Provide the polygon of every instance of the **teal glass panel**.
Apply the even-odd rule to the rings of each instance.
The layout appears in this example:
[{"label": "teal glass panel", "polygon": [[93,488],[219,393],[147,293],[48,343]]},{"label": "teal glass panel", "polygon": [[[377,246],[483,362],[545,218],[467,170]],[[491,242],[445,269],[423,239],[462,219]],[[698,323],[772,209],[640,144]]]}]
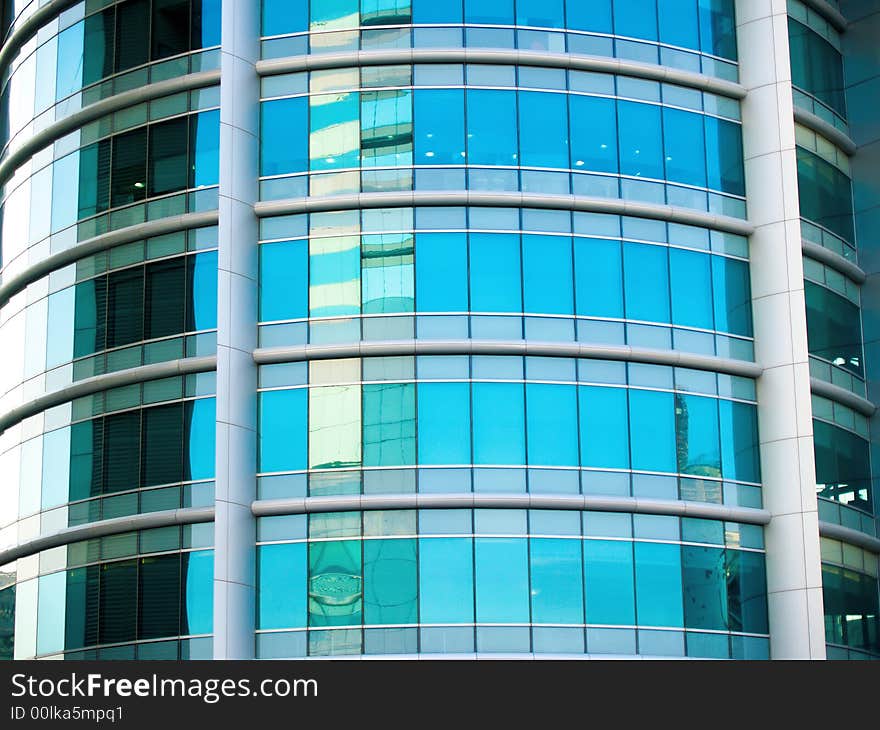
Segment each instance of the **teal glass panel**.
[{"label": "teal glass panel", "polygon": [[742,133],[741,124],[707,115],[704,117],[707,160],[707,182],[709,188],[740,196],[745,196],[745,178],[743,162]]},{"label": "teal glass panel", "polygon": [[576,304],[576,314],[581,315],[599,317],[622,318],[624,314],[623,274],[620,242],[613,240],[574,238]]},{"label": "teal glass panel", "polygon": [[[219,184],[220,119],[220,110],[214,110],[193,115],[190,119],[190,164],[189,187],[196,188]],[[291,138],[289,134],[286,141],[289,146]]]},{"label": "teal glass panel", "polygon": [[499,24],[510,25],[514,23],[514,0],[465,0],[465,22],[471,24]]},{"label": "teal glass panel", "polygon": [[449,23],[461,23],[463,19],[463,8],[462,3],[458,2],[446,3],[439,3],[434,0],[412,0],[412,7],[413,23],[418,24]]},{"label": "teal glass panel", "polygon": [[581,448],[581,465],[589,467],[625,469],[629,467],[629,432],[627,398],[627,391],[622,388],[613,388],[589,386],[579,386],[579,417]]},{"label": "teal glass panel", "polygon": [[416,260],[415,283],[417,312],[468,312],[468,283],[467,279],[468,261],[467,234],[461,233],[418,233],[415,237]]},{"label": "teal glass panel", "polygon": [[194,480],[213,478],[215,468],[216,398],[202,398],[184,403],[184,480]]},{"label": "teal glass panel", "polygon": [[197,331],[217,328],[217,251],[200,254],[187,260],[187,276],[189,284],[191,301],[187,313],[187,324],[186,331]]},{"label": "teal glass panel", "polygon": [[713,398],[675,394],[675,403],[676,447],[679,473],[701,476],[721,477],[721,453],[719,439],[719,421],[717,400]]},{"label": "teal glass panel", "polygon": [[[813,419],[813,427],[817,488],[821,497],[847,503],[851,506],[863,509],[870,512],[873,505],[870,464],[869,445],[868,441],[851,432],[828,423]],[[45,461],[45,439],[44,441],[44,465]]]},{"label": "teal glass panel", "polygon": [[323,317],[359,314],[361,307],[361,256],[359,236],[350,235],[331,238],[314,238],[310,240],[309,273],[309,304],[311,317]]},{"label": "teal glass panel", "polygon": [[333,30],[347,28],[356,28],[359,24],[359,0],[322,0],[318,2],[310,2],[310,29],[314,31],[323,30]]},{"label": "teal glass panel", "polygon": [[57,52],[57,69],[55,79],[55,100],[61,100],[83,87],[84,34],[84,23],[77,23],[58,33]]},{"label": "teal glass panel", "polygon": [[416,546],[416,539],[407,539],[364,540],[364,622],[371,625],[380,624],[415,624],[419,621],[417,604],[418,578],[418,568]]},{"label": "teal glass panel", "polygon": [[818,33],[795,19],[788,17],[788,29],[792,79],[793,85],[813,96],[842,116],[846,116],[846,107],[843,57],[840,52]]},{"label": "teal glass panel", "polygon": [[719,410],[723,473],[726,478],[752,482],[760,482],[760,463],[758,429],[756,407],[751,404],[722,400],[718,400]]},{"label": "teal glass panel", "polygon": [[63,650],[65,643],[64,631],[65,627],[66,584],[66,575],[64,571],[41,576],[38,580],[37,627],[37,655],[52,654]]},{"label": "teal glass panel", "polygon": [[214,561],[214,550],[201,550],[182,554],[182,581],[181,634],[208,634],[213,631]]},{"label": "teal glass panel", "polygon": [[581,0],[566,0],[566,27],[575,30],[580,30],[611,34],[613,30],[612,13],[612,0],[596,0],[586,3]]},{"label": "teal glass panel", "polygon": [[862,338],[861,313],[857,305],[840,295],[820,285],[807,281],[804,285],[805,290],[808,344],[810,353],[818,356],[861,377],[864,373],[862,358]]},{"label": "teal glass panel", "polygon": [[566,169],[570,164],[567,99],[565,94],[555,94],[543,92],[522,91],[518,92],[518,110],[520,145],[520,164],[529,167],[555,168]]},{"label": "teal glass panel", "polygon": [[727,567],[726,573],[727,581],[728,609],[729,627],[731,631],[741,631],[749,633],[768,633],[767,587],[765,557],[760,553],[727,549],[726,553]]},{"label": "teal glass panel", "polygon": [[737,59],[736,25],[734,0],[698,0],[698,5],[700,20],[700,28],[701,48],[703,52],[733,60]]},{"label": "teal glass panel", "polygon": [[386,90],[384,91],[364,91],[360,93],[361,107],[361,163],[364,167],[409,166],[413,161],[413,111],[412,92],[408,90]]},{"label": "teal glass panel", "polygon": [[[669,322],[670,316],[669,275],[667,253],[667,247],[625,242],[623,247],[625,284],[626,317],[631,320],[651,322]],[[651,286],[646,286],[644,282],[651,282]]]},{"label": "teal glass panel", "polygon": [[572,242],[570,237],[532,235],[522,235],[523,279],[524,311],[528,313],[557,314],[572,314],[574,310],[572,284]]},{"label": "teal glass panel", "polygon": [[720,548],[689,546],[681,546],[684,593],[684,608],[685,626],[689,628],[724,631],[728,630],[728,610],[727,577],[725,561],[725,551]]},{"label": "teal glass panel", "polygon": [[635,560],[637,620],[640,626],[679,627],[683,625],[682,582],[681,549],[679,545],[637,542],[634,544]]},{"label": "teal glass panel", "polygon": [[712,278],[710,264],[710,255],[670,248],[669,257],[671,292],[672,324],[707,329],[713,329],[713,303]]},{"label": "teal glass panel", "polygon": [[712,256],[712,281],[715,321],[715,328],[720,331],[746,336],[753,336],[749,263],[720,256]]},{"label": "teal glass panel", "polygon": [[358,167],[360,160],[360,110],[359,95],[356,91],[347,93],[323,94],[310,97],[309,120],[310,127],[309,146],[310,169],[314,171],[329,170]]},{"label": "teal glass panel", "polygon": [[455,464],[462,465],[471,463],[470,426],[470,389],[468,383],[420,383],[418,387],[418,458],[420,464]]},{"label": "teal glass panel", "polygon": [[291,2],[287,0],[262,0],[262,36],[270,36],[301,32],[308,30],[309,22],[309,2]]},{"label": "teal glass panel", "polygon": [[651,40],[657,40],[657,9],[655,0],[614,0],[614,31],[616,35]]},{"label": "teal glass panel", "polygon": [[363,466],[393,466],[414,464],[416,447],[415,384],[392,383],[390,384],[367,384],[363,386]]},{"label": "teal glass panel", "polygon": [[467,90],[467,123],[468,137],[467,162],[471,165],[518,165],[518,146],[516,96],[515,91],[495,90]]},{"label": "teal glass panel", "polygon": [[308,317],[308,240],[300,240],[264,244],[260,246],[260,321],[268,321],[303,318]]},{"label": "teal glass panel", "polygon": [[530,541],[530,565],[532,622],[536,624],[582,624],[584,620],[584,599],[582,577],[581,541],[574,539],[555,539],[533,538]]},{"label": "teal glass panel", "polygon": [[284,544],[262,545],[257,548],[258,558],[258,629],[298,628],[306,626],[307,592],[307,545],[303,543],[288,543]]},{"label": "teal glass panel", "polygon": [[528,464],[534,466],[574,466],[578,464],[578,409],[576,387],[572,385],[564,385],[529,383],[526,387],[527,440],[528,450]]},{"label": "teal glass panel", "polygon": [[514,383],[473,383],[473,425],[474,463],[496,465],[521,465],[525,463],[524,413],[523,385]]},{"label": "teal glass panel", "polygon": [[472,539],[454,538],[420,538],[419,543],[419,576],[420,620],[421,624],[444,623],[470,623],[474,622],[473,545]]},{"label": "teal glass panel", "polygon": [[674,472],[676,465],[674,407],[672,394],[663,392],[636,390],[630,390],[629,395],[630,439],[632,458],[632,468],[638,470],[666,472]]},{"label": "teal glass panel", "polygon": [[261,152],[260,175],[276,175],[295,172],[302,172],[308,169],[309,154],[308,143],[308,97],[297,97],[263,102],[261,106]]},{"label": "teal glass panel", "polygon": [[662,112],[663,120],[663,135],[666,166],[666,180],[701,187],[706,187],[706,161],[703,116],[696,113],[665,107]]},{"label": "teal glass panel", "polygon": [[460,89],[418,89],[414,91],[415,142],[415,163],[421,165],[460,165],[465,163],[465,103],[464,91]]},{"label": "teal glass panel", "polygon": [[64,635],[65,641],[64,648],[68,650],[91,646],[98,642],[99,590],[99,565],[94,565],[66,571],[66,579]]},{"label": "teal glass panel", "polygon": [[568,98],[571,121],[571,169],[578,170],[614,173],[618,172],[617,133],[617,114],[615,99],[578,95],[572,95]]},{"label": "teal glass panel", "polygon": [[309,571],[308,594],[309,625],[313,627],[330,626],[359,625],[363,623],[363,594],[361,540],[344,540],[340,541],[314,542],[309,544]]},{"label": "teal glass panel", "polygon": [[642,178],[659,180],[664,178],[664,164],[660,107],[629,101],[617,102],[620,166],[621,174]]},{"label": "teal glass panel", "polygon": [[631,625],[635,624],[635,602],[633,552],[633,543],[628,541],[587,540],[583,542],[584,558],[584,571],[586,623],[612,625],[616,624]]},{"label": "teal glass panel", "polygon": [[477,623],[528,623],[530,619],[528,547],[525,538],[475,538],[476,617]]},{"label": "teal glass panel", "polygon": [[365,26],[375,25],[379,26],[409,24],[411,20],[411,0],[361,0],[361,24]]},{"label": "teal glass panel", "polygon": [[470,266],[471,310],[475,312],[522,312],[522,295],[520,253],[520,237],[516,234],[503,234],[475,233],[470,235]]},{"label": "teal glass panel", "polygon": [[696,4],[696,0],[662,0],[657,3],[659,32],[659,39],[662,43],[686,48],[699,49],[700,45],[698,16]]},{"label": "teal glass panel", "polygon": [[259,439],[259,467],[261,472],[272,472],[303,469],[307,466],[307,446],[306,442],[307,426],[307,407],[308,393],[306,389],[262,392],[259,397],[260,434]]},{"label": "teal glass panel", "polygon": [[362,310],[364,314],[407,312],[414,311],[414,238],[412,233],[387,233],[374,235],[363,235],[361,247],[362,269],[361,273],[362,285]]},{"label": "teal glass panel", "polygon": [[103,644],[110,643],[120,643],[132,641],[136,639],[137,595],[137,563],[134,559],[119,562],[105,563],[100,566],[99,615],[98,625],[99,629],[99,642]]}]

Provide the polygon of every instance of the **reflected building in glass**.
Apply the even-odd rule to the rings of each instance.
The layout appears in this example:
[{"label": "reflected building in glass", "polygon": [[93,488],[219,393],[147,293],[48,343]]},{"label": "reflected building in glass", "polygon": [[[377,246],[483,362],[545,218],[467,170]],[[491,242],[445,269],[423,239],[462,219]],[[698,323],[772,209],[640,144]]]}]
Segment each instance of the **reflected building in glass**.
[{"label": "reflected building in glass", "polygon": [[0,346],[0,658],[145,659],[394,656],[794,658],[880,658],[877,513],[872,494],[880,426],[872,424],[880,377],[878,143],[876,139],[880,62],[870,50],[880,28],[880,5],[868,0],[264,0],[254,3],[214,0],[7,0],[0,63]]}]

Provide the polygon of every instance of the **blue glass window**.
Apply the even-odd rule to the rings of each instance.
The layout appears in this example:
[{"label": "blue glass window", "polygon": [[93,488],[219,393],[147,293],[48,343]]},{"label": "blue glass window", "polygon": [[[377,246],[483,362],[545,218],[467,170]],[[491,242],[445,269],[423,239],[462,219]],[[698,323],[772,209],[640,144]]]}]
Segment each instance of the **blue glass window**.
[{"label": "blue glass window", "polygon": [[727,550],[727,589],[729,604],[728,616],[731,630],[752,633],[768,633],[767,588],[765,558],[763,554],[736,550]]},{"label": "blue glass window", "polygon": [[491,234],[473,233],[470,237],[471,310],[475,312],[522,312],[522,302],[520,260],[520,237],[516,234]]},{"label": "blue glass window", "polygon": [[467,160],[470,165],[517,165],[518,155],[516,94],[512,91],[498,90],[467,90],[467,123],[468,137]]},{"label": "blue glass window", "polygon": [[416,539],[389,539],[385,540],[367,540],[363,541],[364,581],[364,622],[368,624],[410,624],[418,622],[417,591],[418,585],[416,547]]},{"label": "blue glass window", "polygon": [[674,410],[672,394],[663,392],[636,390],[631,390],[629,394],[630,432],[632,459],[632,468],[638,470],[666,472],[674,472],[676,463]]},{"label": "blue glass window", "polygon": [[582,624],[584,620],[584,609],[581,558],[581,541],[572,539],[554,539],[532,538],[530,542],[530,568],[532,607],[532,623],[545,623]]},{"label": "blue glass window", "polygon": [[499,24],[510,25],[514,23],[513,0],[465,0],[465,22],[476,24]]},{"label": "blue glass window", "polygon": [[263,244],[260,248],[260,320],[264,322],[289,319],[304,318],[308,316],[308,240],[298,240]]},{"label": "blue glass window", "polygon": [[309,152],[308,147],[308,97],[297,97],[264,102],[262,106],[261,131],[261,175],[275,175],[294,172],[302,172],[308,169]]},{"label": "blue glass window", "polygon": [[530,383],[526,385],[527,407],[527,429],[528,461],[529,465],[556,466],[573,466],[578,464],[578,420],[576,391],[574,386]]},{"label": "blue glass window", "polygon": [[219,109],[194,115],[191,119],[191,169],[189,177],[189,186],[193,188],[215,185],[219,182],[220,119]]},{"label": "blue glass window", "polygon": [[191,311],[187,326],[195,330],[215,329],[217,325],[217,251],[200,254],[190,259],[189,263],[192,274],[192,294]]},{"label": "blue glass window", "polygon": [[577,95],[570,95],[569,100],[571,118],[574,122],[571,126],[571,158],[570,163],[572,169],[616,173],[618,169],[617,136],[617,120],[616,103],[614,99]]},{"label": "blue glass window", "polygon": [[721,457],[719,441],[718,408],[716,399],[697,396],[675,394],[676,446],[679,473],[717,477],[721,476]]},{"label": "blue glass window", "polygon": [[627,399],[627,391],[622,388],[614,388],[587,386],[579,386],[579,409],[581,444],[581,465],[589,467],[612,468],[629,468],[629,433]]},{"label": "blue glass window", "polygon": [[468,312],[468,284],[467,280],[468,262],[467,235],[463,233],[417,233],[415,247],[416,255],[416,309],[421,312]]},{"label": "blue glass window", "polygon": [[525,234],[522,238],[523,253],[524,311],[528,313],[573,314],[572,271],[572,258],[571,237],[531,235]]},{"label": "blue glass window", "polygon": [[669,181],[702,187],[706,187],[706,163],[703,116],[695,113],[663,107],[663,126],[666,167],[666,177]]},{"label": "blue glass window", "polygon": [[662,179],[664,170],[662,140],[661,115],[660,107],[629,101],[618,101],[618,113],[620,164],[621,174],[654,179]]},{"label": "blue glass window", "polygon": [[462,23],[462,2],[438,2],[434,0],[412,0],[412,7],[413,23],[418,24],[449,23]]},{"label": "blue glass window", "polygon": [[656,0],[614,0],[614,31],[617,35],[650,40],[657,40],[657,15]]},{"label": "blue glass window", "polygon": [[719,411],[723,473],[726,478],[752,482],[760,482],[760,467],[757,415],[755,405],[724,400],[719,400]]},{"label": "blue glass window", "polygon": [[565,19],[564,0],[516,0],[516,24],[524,26],[560,28],[565,28]]},{"label": "blue glass window", "polygon": [[65,98],[79,89],[83,87],[84,23],[77,23],[59,33],[57,47],[57,74],[55,79],[56,89],[56,101]]},{"label": "blue glass window", "polygon": [[526,540],[517,538],[476,538],[475,543],[476,615],[477,623],[528,623],[530,618],[529,599],[528,553]]},{"label": "blue glass window", "polygon": [[701,48],[704,52],[730,59],[737,60],[737,51],[734,0],[698,0],[700,19],[700,26]]},{"label": "blue glass window", "polygon": [[258,629],[273,629],[302,627],[306,625],[307,571],[307,547],[305,543],[263,545],[258,547],[258,581],[259,588]]},{"label": "blue glass window", "polygon": [[184,604],[181,608],[181,634],[210,634],[213,630],[213,594],[214,572],[214,550],[201,550],[182,554],[182,579]]},{"label": "blue glass window", "polygon": [[574,249],[576,276],[576,314],[581,315],[603,317],[620,318],[624,317],[623,294],[623,277],[620,242],[613,240],[574,238]]},{"label": "blue glass window", "polygon": [[309,116],[310,131],[309,138],[310,170],[330,170],[357,167],[360,161],[361,136],[360,131],[360,107],[359,94],[355,92],[318,95],[310,97]]},{"label": "blue glass window", "polygon": [[713,329],[712,279],[710,265],[710,256],[700,253],[669,248],[670,279],[672,298],[672,324],[708,329]]},{"label": "blue glass window", "polygon": [[307,400],[307,391],[303,389],[264,392],[260,394],[260,470],[264,472],[286,471],[306,468]]},{"label": "blue glass window", "polygon": [[633,544],[627,541],[586,540],[583,542],[586,615],[586,622],[592,624],[614,624],[631,625],[635,624],[635,607],[633,557]]},{"label": "blue glass window", "polygon": [[743,161],[742,133],[740,124],[710,116],[704,116],[706,142],[708,187],[739,196],[745,196],[745,179]]},{"label": "blue glass window", "polygon": [[712,256],[713,295],[715,311],[715,326],[717,330],[745,336],[753,336],[749,264],[747,262],[719,256]]},{"label": "blue glass window", "polygon": [[520,91],[518,99],[520,146],[520,164],[528,167],[568,168],[570,162],[568,134],[568,112],[566,95],[559,93]]},{"label": "blue glass window", "polygon": [[368,466],[397,466],[415,463],[415,385],[410,383],[384,383],[363,385],[363,465]]},{"label": "blue glass window", "polygon": [[185,432],[184,475],[184,480],[195,480],[213,478],[215,471],[216,405],[216,398],[202,398],[190,402],[184,412],[189,421]]},{"label": "blue glass window", "polygon": [[624,243],[624,262],[626,309],[626,319],[653,322],[669,322],[670,314],[669,281],[667,251],[666,247],[644,244]]},{"label": "blue glass window", "polygon": [[263,0],[262,34],[265,36],[280,35],[308,30],[308,16],[309,2],[291,2],[287,0]]},{"label": "blue glass window", "polygon": [[511,383],[473,383],[473,419],[474,463],[498,465],[521,465],[525,462],[523,385]]},{"label": "blue glass window", "polygon": [[308,616],[310,626],[337,626],[360,625],[363,619],[362,540],[339,540],[341,541],[311,542],[309,548]]},{"label": "blue glass window", "polygon": [[[336,29],[340,27],[356,27],[359,23],[359,0],[321,0],[309,3],[311,10],[310,20],[312,30]],[[347,20],[343,25],[342,20]]]},{"label": "blue glass window", "polygon": [[613,29],[612,18],[612,0],[591,0],[591,2],[583,2],[583,0],[566,0],[566,27],[573,30],[581,30],[612,34]]},{"label": "blue glass window", "polygon": [[415,147],[415,163],[419,165],[460,165],[465,163],[465,150],[464,91],[460,89],[418,89],[414,91]]},{"label": "blue glass window", "polygon": [[686,628],[724,631],[728,629],[727,573],[724,549],[692,546],[681,546],[684,594],[684,619]]},{"label": "blue glass window", "polygon": [[470,396],[468,383],[420,383],[418,387],[418,458],[420,464],[471,464],[470,433]]},{"label": "blue glass window", "polygon": [[653,543],[635,542],[637,620],[640,625],[679,627],[683,625],[681,550],[680,545]]},{"label": "blue glass window", "polygon": [[472,623],[474,619],[473,558],[473,545],[471,539],[453,538],[424,538],[419,540],[419,574],[420,622],[424,624],[439,623]]},{"label": "blue glass window", "polygon": [[699,32],[697,8],[695,0],[662,0],[657,3],[659,16],[659,40],[666,44],[688,48],[699,49]]}]

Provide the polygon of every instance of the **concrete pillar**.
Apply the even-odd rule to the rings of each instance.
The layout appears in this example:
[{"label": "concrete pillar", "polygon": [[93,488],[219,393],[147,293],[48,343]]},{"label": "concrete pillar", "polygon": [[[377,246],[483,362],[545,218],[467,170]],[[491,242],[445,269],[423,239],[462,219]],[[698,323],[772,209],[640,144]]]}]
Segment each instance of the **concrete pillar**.
[{"label": "concrete pillar", "polygon": [[258,225],[253,206],[258,197],[259,81],[254,64],[259,58],[260,3],[243,0],[225,0],[222,11],[218,297],[216,487],[214,607],[214,657],[218,659],[245,659],[254,657],[255,599],[255,521],[249,508],[256,495],[256,395],[257,373],[252,354],[257,342],[258,250]]},{"label": "concrete pillar", "polygon": [[825,645],[807,337],[786,0],[736,0],[741,83],[748,91],[742,106],[746,181],[749,217],[756,230],[750,240],[751,273],[756,359],[765,369],[757,384],[764,505],[773,517],[765,530],[771,657],[775,659],[825,659]]}]

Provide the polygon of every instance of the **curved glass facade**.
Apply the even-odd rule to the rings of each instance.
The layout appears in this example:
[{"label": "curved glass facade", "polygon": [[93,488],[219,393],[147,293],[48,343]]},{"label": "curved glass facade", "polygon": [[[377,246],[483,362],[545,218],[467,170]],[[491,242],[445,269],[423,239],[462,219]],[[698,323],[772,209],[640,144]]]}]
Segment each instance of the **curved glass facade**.
[{"label": "curved glass facade", "polygon": [[[0,85],[0,658],[145,659],[395,656],[624,656],[750,659],[817,655],[824,616],[829,657],[880,655],[869,410],[871,348],[863,343],[855,166],[848,141],[844,34],[796,0],[767,37],[789,37],[791,83],[799,120],[774,120],[798,148],[781,163],[799,190],[804,288],[791,291],[792,250],[773,260],[798,222],[767,213],[789,190],[767,190],[764,94],[751,86],[760,43],[737,0],[269,0],[221,5],[221,0],[105,0],[69,3],[33,28],[40,1],[5,3]],[[803,625],[774,627],[781,593],[797,594],[811,569],[823,576],[824,608],[811,599]],[[818,560],[795,577],[781,546]],[[814,525],[816,484],[820,530],[794,537],[785,524]],[[812,404],[808,385],[788,386],[788,370],[814,380]],[[801,440],[789,459],[789,429]],[[800,452],[812,436],[815,462]]]}]

